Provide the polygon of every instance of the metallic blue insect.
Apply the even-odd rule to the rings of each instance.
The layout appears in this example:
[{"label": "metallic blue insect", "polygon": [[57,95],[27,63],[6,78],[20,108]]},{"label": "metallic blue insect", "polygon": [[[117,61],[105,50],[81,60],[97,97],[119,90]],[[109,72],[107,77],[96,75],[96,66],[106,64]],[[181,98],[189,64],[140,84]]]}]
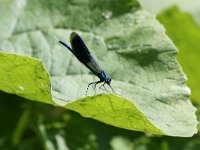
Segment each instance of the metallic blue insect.
[{"label": "metallic blue insect", "polygon": [[91,82],[88,86],[86,92],[86,96],[87,94],[87,92],[90,85],[94,85],[95,87],[93,87],[95,90],[97,84],[102,83],[103,83],[100,87],[100,88],[104,87],[104,91],[105,89],[107,91],[104,85],[106,84],[109,85],[113,92],[115,93],[113,89],[110,84],[111,84],[111,79],[108,77],[107,77],[105,73],[97,63],[92,56],[89,50],[85,44],[82,39],[77,33],[73,32],[72,32],[70,36],[70,41],[72,48],[65,43],[66,42],[60,41],[58,41],[74,54],[81,63],[82,63],[96,75],[100,80],[95,82]]}]

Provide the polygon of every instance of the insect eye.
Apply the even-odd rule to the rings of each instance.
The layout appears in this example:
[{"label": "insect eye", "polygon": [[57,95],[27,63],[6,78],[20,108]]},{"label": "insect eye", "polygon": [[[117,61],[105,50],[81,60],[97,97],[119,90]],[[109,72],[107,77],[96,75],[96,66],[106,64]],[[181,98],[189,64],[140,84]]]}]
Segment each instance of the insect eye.
[{"label": "insect eye", "polygon": [[111,83],[111,79],[109,78],[107,78],[107,82],[110,84]]}]

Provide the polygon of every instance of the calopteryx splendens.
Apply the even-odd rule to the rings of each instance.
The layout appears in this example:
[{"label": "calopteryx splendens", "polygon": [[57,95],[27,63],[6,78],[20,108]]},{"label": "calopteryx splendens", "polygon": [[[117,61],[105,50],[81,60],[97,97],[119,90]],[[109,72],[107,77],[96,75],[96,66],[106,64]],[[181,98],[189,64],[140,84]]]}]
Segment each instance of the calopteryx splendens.
[{"label": "calopteryx splendens", "polygon": [[67,45],[64,41],[58,41],[74,54],[81,63],[82,63],[96,75],[100,80],[98,81],[89,83],[86,92],[86,96],[89,86],[94,84],[96,89],[96,85],[100,83],[104,83],[99,87],[102,87],[102,85],[107,92],[104,85],[106,84],[109,85],[113,92],[115,93],[113,89],[110,84],[111,84],[111,79],[108,77],[107,77],[105,73],[98,64],[93,57],[90,52],[86,45],[82,39],[77,33],[73,32],[72,32],[70,36],[70,39],[71,47]]}]

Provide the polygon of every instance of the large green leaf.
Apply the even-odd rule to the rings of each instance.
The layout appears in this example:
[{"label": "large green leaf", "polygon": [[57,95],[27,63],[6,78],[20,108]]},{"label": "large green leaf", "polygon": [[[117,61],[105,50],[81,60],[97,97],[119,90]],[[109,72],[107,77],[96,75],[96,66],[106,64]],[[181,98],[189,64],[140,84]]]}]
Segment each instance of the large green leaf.
[{"label": "large green leaf", "polygon": [[[68,1],[62,0],[58,1],[30,0],[22,6],[18,7],[19,3],[12,1],[1,1],[0,7],[7,8],[4,22],[15,25],[6,27],[1,35],[0,48],[1,51],[20,54],[25,56],[19,56],[11,54],[0,53],[4,57],[2,69],[4,68],[8,71],[14,68],[19,72],[20,76],[15,75],[9,76],[4,69],[0,75],[6,79],[2,81],[3,87],[1,90],[28,98],[53,104],[55,103],[50,99],[52,93],[55,102],[67,108],[79,112],[82,116],[89,117],[119,127],[134,130],[145,131],[158,134],[164,134],[174,136],[192,136],[196,131],[196,123],[195,110],[189,99],[190,91],[186,84],[186,78],[176,60],[177,49],[166,35],[165,30],[158,22],[153,15],[149,14],[140,8],[139,5],[131,0],[121,1],[117,1],[110,0],[105,2],[88,0],[89,1]],[[88,82],[99,80],[79,63],[72,54],[57,43],[58,40],[63,39],[68,40],[68,36],[73,31],[78,32],[83,38],[92,52],[98,59],[99,63],[105,71],[112,79],[112,85],[118,95],[105,94],[89,97],[85,97],[85,92]],[[52,86],[51,93],[50,90],[49,79],[42,64],[34,59],[27,57],[26,56],[30,56],[40,59],[44,64],[49,73]],[[8,66],[13,57],[19,59],[19,63],[26,67],[18,70],[18,66],[13,60],[13,65]],[[18,87],[25,87],[26,83],[34,88],[29,91],[22,90]],[[26,95],[36,89],[41,89],[37,96],[33,94]],[[40,68],[42,77],[38,76],[38,71],[33,72],[34,68]],[[40,83],[48,83],[46,84],[39,84],[32,78],[39,77]],[[9,80],[9,87],[13,87],[11,90],[5,86],[8,80]],[[19,94],[16,91],[15,87],[24,92]],[[67,100],[64,102],[54,97],[58,97]],[[18,12],[18,15],[11,17],[13,12]],[[29,80],[25,78],[28,74],[32,74]],[[103,93],[98,88],[98,93]],[[89,94],[93,94],[92,88]],[[29,65],[24,62],[31,62]],[[12,78],[12,80],[6,78],[7,77]],[[23,73],[19,71],[23,69]]]}]

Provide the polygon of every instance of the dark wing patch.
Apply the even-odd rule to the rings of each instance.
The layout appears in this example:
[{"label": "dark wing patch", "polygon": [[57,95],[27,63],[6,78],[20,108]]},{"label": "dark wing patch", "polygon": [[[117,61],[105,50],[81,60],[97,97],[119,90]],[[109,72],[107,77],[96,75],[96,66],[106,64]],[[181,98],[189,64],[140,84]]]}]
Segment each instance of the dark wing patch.
[{"label": "dark wing patch", "polygon": [[91,54],[89,50],[81,38],[77,33],[73,32],[70,37],[70,40],[71,44],[74,54],[80,62],[81,62],[95,74],[99,77],[101,76],[102,69],[100,67],[94,59]]},{"label": "dark wing patch", "polygon": [[82,39],[77,33],[73,32],[72,32],[70,36],[70,40],[71,44],[73,50],[76,51],[78,55],[80,55],[79,57],[83,56],[82,57],[89,55],[90,54],[91,54],[85,43],[84,43]]}]

